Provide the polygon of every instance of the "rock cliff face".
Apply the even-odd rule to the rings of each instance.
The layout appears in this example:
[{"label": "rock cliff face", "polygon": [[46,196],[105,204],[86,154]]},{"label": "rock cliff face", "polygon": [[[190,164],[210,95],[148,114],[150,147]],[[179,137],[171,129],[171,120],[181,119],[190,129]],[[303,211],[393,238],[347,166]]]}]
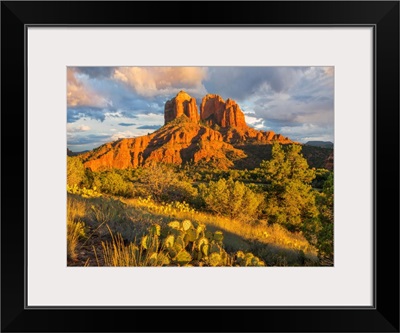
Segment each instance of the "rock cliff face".
[{"label": "rock cliff face", "polygon": [[260,148],[275,141],[285,144],[293,142],[288,138],[270,131],[259,131],[247,126],[244,115],[237,103],[231,99],[223,100],[220,96],[210,94],[205,96],[202,101],[199,114],[195,98],[193,98],[184,91],[180,91],[175,97],[166,102],[164,110],[165,125],[158,130],[151,134],[135,138],[122,139],[105,144],[96,149],[81,155],[85,166],[94,171],[105,170],[113,168],[123,169],[143,166],[154,161],[159,162],[177,164],[188,162],[198,163],[203,162],[212,162],[214,166],[224,169],[232,168],[238,161],[247,157],[245,146],[254,145],[259,145]]},{"label": "rock cliff face", "polygon": [[226,103],[219,95],[211,94],[207,94],[202,100],[200,108],[200,119],[206,123],[211,126],[215,125],[215,124],[222,128],[234,127],[243,129],[248,128],[247,124],[246,124],[244,115],[242,111],[235,101],[227,98]]},{"label": "rock cliff face", "polygon": [[184,115],[194,122],[198,122],[199,120],[198,108],[197,107],[196,100],[189,95],[185,91],[180,91],[174,98],[166,102],[164,110],[164,114],[165,124],[171,121]]},{"label": "rock cliff face", "polygon": [[158,162],[174,164],[180,164],[190,161],[196,163],[201,161],[206,162],[213,162],[215,166],[223,169],[227,169],[233,166],[233,160],[243,158],[246,156],[242,150],[234,148],[231,144],[224,142],[223,135],[217,131],[200,125],[186,119],[179,124],[167,124],[157,131],[149,135],[136,138],[121,139],[115,142],[105,144],[98,148],[92,151],[82,155],[85,167],[89,168],[93,171],[107,170],[113,168],[123,169],[143,166],[154,161]]}]

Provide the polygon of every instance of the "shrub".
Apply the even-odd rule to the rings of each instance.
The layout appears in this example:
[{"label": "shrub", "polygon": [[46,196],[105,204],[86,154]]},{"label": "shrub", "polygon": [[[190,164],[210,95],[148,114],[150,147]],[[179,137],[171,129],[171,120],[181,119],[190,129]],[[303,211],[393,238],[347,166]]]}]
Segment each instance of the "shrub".
[{"label": "shrub", "polygon": [[85,169],[81,160],[79,157],[73,157],[67,156],[67,185],[70,186],[79,185],[83,182],[85,181]]},{"label": "shrub", "polygon": [[211,181],[207,187],[203,183],[199,188],[201,197],[204,202],[205,206],[208,210],[220,215],[228,216],[233,219],[247,220],[255,217],[258,213],[258,209],[263,200],[263,195],[254,192],[245,185],[244,183],[230,179],[227,180],[221,179],[216,182]]},{"label": "shrub", "polygon": [[138,180],[147,191],[147,195],[151,195],[157,202],[162,202],[185,201],[191,203],[194,201],[197,196],[197,190],[190,183],[183,174],[175,172],[173,167],[162,164],[154,163],[143,169],[143,171],[140,175]]},{"label": "shrub", "polygon": [[132,196],[133,188],[133,184],[125,180],[120,174],[115,171],[110,171],[100,174],[100,186],[101,192],[113,195],[128,197]]}]

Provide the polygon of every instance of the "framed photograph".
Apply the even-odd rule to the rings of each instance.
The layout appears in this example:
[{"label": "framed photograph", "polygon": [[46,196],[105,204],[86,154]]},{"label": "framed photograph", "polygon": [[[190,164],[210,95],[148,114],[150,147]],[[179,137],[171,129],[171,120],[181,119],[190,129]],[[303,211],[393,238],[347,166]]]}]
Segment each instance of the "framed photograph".
[{"label": "framed photograph", "polygon": [[399,332],[399,2],[274,1],[244,2],[58,2],[1,2],[2,68],[1,107],[2,113],[1,330],[7,332],[124,332],[216,331],[227,332]]}]

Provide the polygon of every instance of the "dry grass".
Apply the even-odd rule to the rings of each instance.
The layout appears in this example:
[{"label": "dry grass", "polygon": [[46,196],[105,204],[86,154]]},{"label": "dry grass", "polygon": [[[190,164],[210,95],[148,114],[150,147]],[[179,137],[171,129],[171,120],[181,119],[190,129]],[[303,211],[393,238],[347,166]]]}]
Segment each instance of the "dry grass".
[{"label": "dry grass", "polygon": [[[105,198],[88,199],[71,197],[68,202],[68,216],[72,218],[82,220],[102,237],[111,237],[111,241],[102,243],[102,253],[107,266],[151,266],[150,258],[141,257],[137,252],[141,250],[134,245],[124,245],[133,242],[147,232],[148,227],[155,223],[162,225],[174,220],[183,220],[188,219],[194,222],[206,225],[207,229],[212,231],[221,230],[224,234],[224,246],[229,252],[240,251],[250,251],[266,260],[268,265],[289,266],[304,264],[304,258],[314,265],[316,258],[316,251],[301,234],[291,233],[279,225],[270,226],[260,222],[249,223],[201,212],[197,212],[182,205],[161,205],[150,200],[136,199],[122,199],[118,200]],[[71,239],[71,246],[75,245]]]},{"label": "dry grass", "polygon": [[79,221],[76,222],[71,220],[67,220],[67,255],[69,259],[74,260],[78,257],[76,251],[79,240],[79,239],[84,237],[85,235],[85,229],[84,223],[83,223]]},{"label": "dry grass", "polygon": [[291,233],[283,227],[277,224],[270,226],[262,222],[254,223],[245,223],[241,221],[228,218],[200,212],[174,210],[165,208],[165,214],[158,204],[152,202],[146,203],[141,200],[133,199],[123,200],[128,206],[140,208],[142,211],[157,212],[158,216],[157,222],[160,223],[160,216],[168,221],[174,219],[182,220],[186,219],[206,225],[208,229],[213,231],[217,230],[221,230],[225,233],[224,243],[226,247],[235,251],[240,250],[248,250],[255,242],[259,244],[271,245],[282,249],[297,251],[302,251],[311,258],[316,256],[316,251],[300,233]]}]

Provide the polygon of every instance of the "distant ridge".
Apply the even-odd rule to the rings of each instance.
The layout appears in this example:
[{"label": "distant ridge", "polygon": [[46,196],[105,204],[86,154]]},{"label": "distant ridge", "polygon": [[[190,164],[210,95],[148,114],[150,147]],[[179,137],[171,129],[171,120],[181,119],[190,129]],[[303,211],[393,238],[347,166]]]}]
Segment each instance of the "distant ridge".
[{"label": "distant ridge", "polygon": [[328,141],[309,141],[304,145],[320,147],[325,148],[333,148],[334,146],[334,144],[332,142]]}]

